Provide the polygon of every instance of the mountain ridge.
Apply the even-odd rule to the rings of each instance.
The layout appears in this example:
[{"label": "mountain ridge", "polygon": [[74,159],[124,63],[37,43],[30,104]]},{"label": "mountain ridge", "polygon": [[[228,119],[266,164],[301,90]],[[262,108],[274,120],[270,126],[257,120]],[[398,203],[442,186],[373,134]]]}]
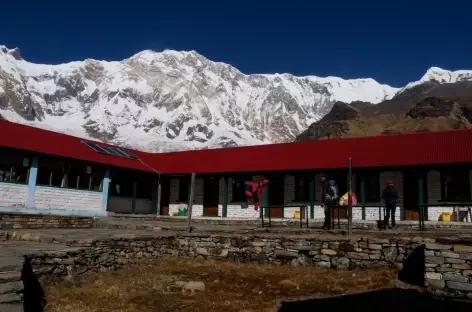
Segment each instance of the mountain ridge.
[{"label": "mountain ridge", "polygon": [[[0,46],[0,113],[5,119],[55,131],[70,133],[77,136],[146,151],[169,151],[187,149],[210,148],[273,143],[293,141],[301,132],[329,112],[335,102],[359,102],[380,103],[398,96],[400,91],[405,92],[417,85],[401,89],[378,83],[373,78],[343,79],[338,77],[296,76],[289,74],[244,74],[233,66],[222,62],[214,62],[194,51],[181,51],[167,50],[160,52],[145,50],[121,61],[104,61],[89,59],[54,65],[29,63],[22,58],[19,50]],[[455,77],[464,78],[463,73]]]}]

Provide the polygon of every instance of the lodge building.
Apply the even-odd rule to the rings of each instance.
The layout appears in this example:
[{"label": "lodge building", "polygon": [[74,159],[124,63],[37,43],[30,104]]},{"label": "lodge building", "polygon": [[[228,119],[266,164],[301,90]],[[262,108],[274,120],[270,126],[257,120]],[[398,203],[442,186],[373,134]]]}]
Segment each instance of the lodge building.
[{"label": "lodge building", "polygon": [[[26,213],[95,216],[105,216],[110,213],[124,213],[158,215],[175,215],[179,207],[187,205],[189,198],[190,174],[196,173],[194,190],[193,215],[221,218],[259,218],[259,213],[247,204],[244,193],[246,181],[262,176],[270,181],[264,192],[264,203],[272,206],[295,205],[308,205],[310,218],[319,219],[324,217],[319,201],[320,194],[319,176],[325,174],[338,183],[341,195],[347,191],[347,161],[351,156],[353,167],[352,188],[361,203],[353,211],[353,220],[378,220],[378,209],[369,205],[381,205],[381,191],[389,180],[393,181],[399,193],[396,220],[418,220],[418,204],[427,204],[427,220],[437,221],[442,212],[452,212],[456,203],[470,202],[472,190],[472,129],[439,132],[404,134],[375,137],[350,138],[244,147],[165,153],[148,153],[115,147],[45,130],[0,120],[0,213]],[[293,218],[296,207],[270,210],[272,217]]]}]

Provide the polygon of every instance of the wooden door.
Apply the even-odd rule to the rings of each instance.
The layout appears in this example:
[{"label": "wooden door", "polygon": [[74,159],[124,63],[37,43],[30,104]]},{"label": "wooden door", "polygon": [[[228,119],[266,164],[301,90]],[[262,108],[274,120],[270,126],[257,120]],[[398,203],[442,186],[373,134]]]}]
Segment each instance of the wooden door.
[{"label": "wooden door", "polygon": [[275,176],[269,177],[269,184],[268,189],[269,197],[268,195],[269,206],[273,206],[280,205],[280,208],[271,208],[270,214],[272,218],[284,218],[283,204],[284,205],[284,175],[277,175]]},{"label": "wooden door", "polygon": [[339,219],[347,219],[347,207],[342,207],[338,208],[333,208],[333,217],[336,221],[339,217]]},{"label": "wooden door", "polygon": [[162,178],[160,183],[161,187],[160,192],[160,215],[169,215],[169,211],[170,193],[170,179]]},{"label": "wooden door", "polygon": [[[418,174],[423,174],[423,203],[427,203],[427,178],[425,172],[420,173],[412,169],[403,173],[403,196],[404,194],[403,202],[404,208],[406,211],[406,220],[410,220],[417,221],[419,218],[419,200]],[[427,217],[427,209],[425,209],[425,214]]]},{"label": "wooden door", "polygon": [[219,188],[219,181],[218,177],[206,177],[204,180],[204,186],[203,209],[203,215],[205,216],[218,217]]}]

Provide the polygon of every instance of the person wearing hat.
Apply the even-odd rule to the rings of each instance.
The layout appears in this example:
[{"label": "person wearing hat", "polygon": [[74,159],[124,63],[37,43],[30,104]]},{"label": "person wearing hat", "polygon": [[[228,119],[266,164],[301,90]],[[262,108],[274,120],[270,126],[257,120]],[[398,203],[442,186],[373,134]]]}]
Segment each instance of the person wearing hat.
[{"label": "person wearing hat", "polygon": [[[387,186],[383,191],[382,194],[382,198],[385,202],[386,212],[386,214],[384,222],[386,227],[390,228],[395,227],[395,213],[397,204],[398,194],[397,190],[396,190],[392,181],[388,181]],[[391,215],[391,226],[389,226],[389,221]]]}]

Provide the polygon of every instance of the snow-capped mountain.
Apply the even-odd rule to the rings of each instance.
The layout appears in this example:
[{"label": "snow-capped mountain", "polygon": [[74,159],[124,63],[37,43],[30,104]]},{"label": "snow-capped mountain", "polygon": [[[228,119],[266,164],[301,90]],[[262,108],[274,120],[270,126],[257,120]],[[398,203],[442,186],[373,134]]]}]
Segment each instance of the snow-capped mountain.
[{"label": "snow-capped mountain", "polygon": [[419,81],[411,82],[404,87],[398,92],[400,93],[406,90],[425,83],[433,81],[441,84],[444,83],[453,83],[463,81],[472,81],[472,70],[463,70],[451,71],[442,69],[438,67],[431,67]]},{"label": "snow-capped mountain", "polygon": [[148,151],[162,151],[282,142],[291,141],[301,132],[328,112],[336,101],[348,102],[357,101],[377,103],[393,97],[400,89],[380,84],[372,79],[345,80],[337,77],[318,77],[314,76],[298,77],[289,74],[257,75],[245,75],[229,64],[213,62],[193,51],[167,51],[162,52],[144,51],[120,62],[88,60],[57,65],[33,64],[22,59],[19,50],[0,46],[0,115],[11,121]]}]

